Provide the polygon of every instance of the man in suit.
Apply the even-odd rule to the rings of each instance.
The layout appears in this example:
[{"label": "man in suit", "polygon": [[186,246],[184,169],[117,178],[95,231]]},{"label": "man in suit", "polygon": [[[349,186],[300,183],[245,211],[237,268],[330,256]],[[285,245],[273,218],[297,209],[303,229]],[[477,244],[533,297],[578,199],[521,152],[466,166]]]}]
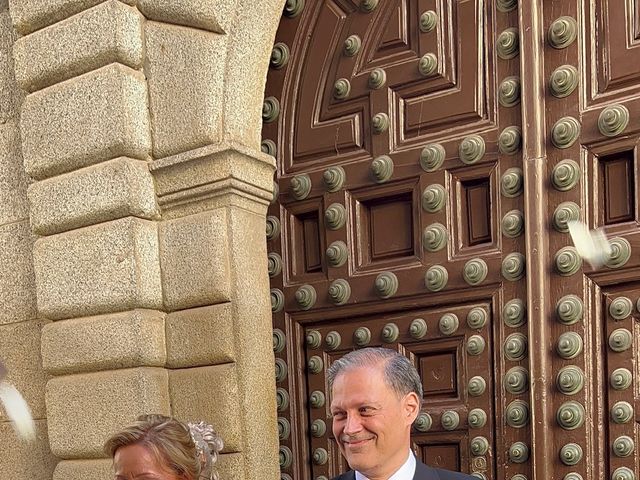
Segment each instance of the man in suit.
[{"label": "man in suit", "polygon": [[478,480],[468,475],[431,468],[418,461],[410,449],[410,435],[411,427],[419,413],[423,396],[422,383],[417,371],[407,358],[390,349],[380,348],[368,348],[351,352],[332,364],[327,374],[331,398],[331,411],[333,418],[333,432],[341,452],[353,470],[333,480]]}]

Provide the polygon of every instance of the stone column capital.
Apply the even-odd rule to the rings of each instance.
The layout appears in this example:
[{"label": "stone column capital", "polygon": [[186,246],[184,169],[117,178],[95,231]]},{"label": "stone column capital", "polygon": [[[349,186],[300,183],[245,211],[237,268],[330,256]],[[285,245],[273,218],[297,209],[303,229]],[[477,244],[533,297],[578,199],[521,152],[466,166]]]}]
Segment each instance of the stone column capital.
[{"label": "stone column capital", "polygon": [[165,218],[179,217],[226,205],[239,205],[263,214],[273,197],[273,176],[275,169],[275,159],[271,156],[236,142],[220,142],[154,161],[149,167],[155,180],[157,197]]}]

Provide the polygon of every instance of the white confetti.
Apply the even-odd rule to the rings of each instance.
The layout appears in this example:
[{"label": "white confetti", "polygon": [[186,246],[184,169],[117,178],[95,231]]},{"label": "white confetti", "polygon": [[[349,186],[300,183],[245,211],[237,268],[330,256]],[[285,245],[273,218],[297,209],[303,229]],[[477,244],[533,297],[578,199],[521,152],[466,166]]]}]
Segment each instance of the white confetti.
[{"label": "white confetti", "polygon": [[589,230],[587,226],[583,223],[578,221],[569,221],[567,223],[571,237],[579,255],[590,264],[593,269],[601,267],[611,257],[611,245],[602,229]]},{"label": "white confetti", "polygon": [[0,381],[0,402],[3,406],[8,418],[12,421],[17,434],[21,438],[28,441],[35,440],[35,424],[32,418],[30,410],[25,400],[15,387],[3,381]]}]

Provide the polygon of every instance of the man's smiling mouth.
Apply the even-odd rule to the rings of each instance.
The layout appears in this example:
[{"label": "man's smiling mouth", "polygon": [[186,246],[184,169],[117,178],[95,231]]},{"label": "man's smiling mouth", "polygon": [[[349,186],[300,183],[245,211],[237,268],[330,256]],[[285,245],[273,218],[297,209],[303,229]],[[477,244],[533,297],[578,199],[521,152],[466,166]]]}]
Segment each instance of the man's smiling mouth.
[{"label": "man's smiling mouth", "polygon": [[362,439],[347,439],[343,440],[343,445],[344,443],[345,447],[352,448],[356,448],[364,445],[371,440],[373,439],[371,438],[366,438]]}]

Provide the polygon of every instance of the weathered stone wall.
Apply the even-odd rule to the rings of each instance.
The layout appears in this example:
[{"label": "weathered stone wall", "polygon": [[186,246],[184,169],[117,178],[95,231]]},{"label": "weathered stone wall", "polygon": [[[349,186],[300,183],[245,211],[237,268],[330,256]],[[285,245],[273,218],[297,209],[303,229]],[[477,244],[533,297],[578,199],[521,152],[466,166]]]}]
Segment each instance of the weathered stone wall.
[{"label": "weathered stone wall", "polygon": [[36,292],[32,253],[35,236],[31,233],[27,196],[28,178],[24,171],[21,150],[20,123],[20,109],[24,97],[16,83],[12,50],[17,37],[11,22],[8,2],[0,0],[0,306],[0,357],[6,362],[9,372],[9,380],[22,392],[29,405],[36,420],[37,440],[27,448],[16,436],[4,413],[0,408],[0,479],[23,480],[41,478],[51,478],[56,461],[49,448],[45,403],[45,386],[47,378],[41,367],[40,346],[41,331],[46,322],[38,318],[36,307]]},{"label": "weathered stone wall", "polygon": [[11,446],[0,458],[0,479],[111,479],[110,462],[101,457],[104,438],[142,413],[159,412],[189,420],[202,418],[214,424],[226,441],[219,467],[222,479],[279,479],[273,360],[264,222],[272,187],[273,159],[260,152],[261,107],[267,66],[283,0],[106,0],[0,0],[0,62],[6,66],[0,75],[0,183],[0,222],[1,296],[5,307],[0,314],[0,349],[13,373],[11,378],[24,393],[39,421],[39,441],[36,451],[22,448],[11,435],[8,423],[0,423],[0,442]]}]

